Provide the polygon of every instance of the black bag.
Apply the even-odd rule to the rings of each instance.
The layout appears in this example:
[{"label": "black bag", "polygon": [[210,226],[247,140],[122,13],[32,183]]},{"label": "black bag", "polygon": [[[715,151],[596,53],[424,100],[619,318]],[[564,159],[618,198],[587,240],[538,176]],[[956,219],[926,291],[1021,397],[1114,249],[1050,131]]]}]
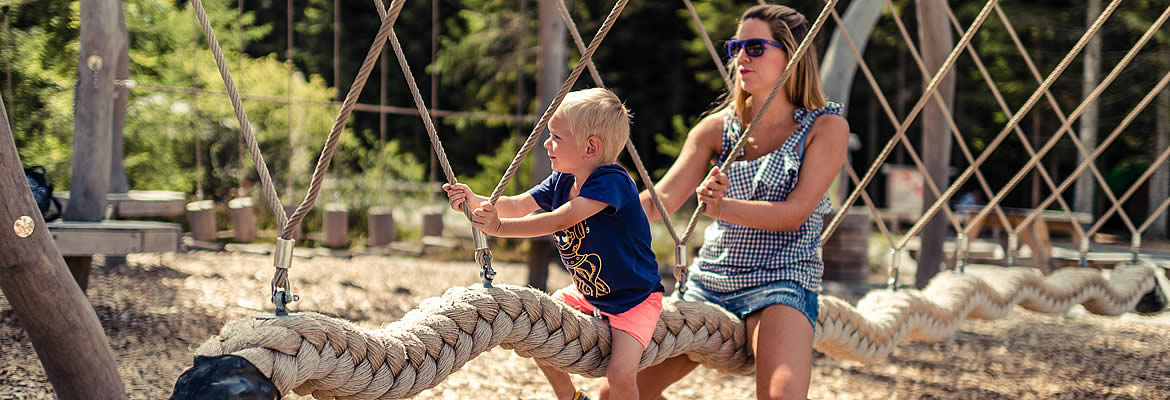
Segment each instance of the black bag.
[{"label": "black bag", "polygon": [[[39,209],[45,221],[48,222],[59,219],[62,208],[58,200],[53,197],[53,186],[47,179],[45,169],[41,166],[33,166],[24,169],[30,188]],[[52,205],[56,205],[57,212],[49,213]]]}]

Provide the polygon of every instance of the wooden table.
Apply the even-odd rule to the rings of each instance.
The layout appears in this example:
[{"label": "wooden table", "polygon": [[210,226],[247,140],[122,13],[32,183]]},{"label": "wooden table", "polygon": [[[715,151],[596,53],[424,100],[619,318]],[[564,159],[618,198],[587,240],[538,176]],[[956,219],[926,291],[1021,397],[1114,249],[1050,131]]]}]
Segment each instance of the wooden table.
[{"label": "wooden table", "polygon": [[[1071,233],[1075,241],[1079,241],[1072,223],[1084,224],[1090,222],[1091,216],[1084,213],[1073,213],[1071,221],[1068,213],[1046,210],[1033,219],[1028,225],[1021,228],[1018,237],[1020,244],[1027,244],[1032,251],[1031,258],[1033,264],[1045,273],[1052,272],[1050,262],[1052,251],[1050,232],[1054,230]],[[1004,227],[1001,220],[995,212],[988,213],[984,218],[976,223],[972,220],[982,208],[977,207],[960,207],[955,211],[961,215],[966,215],[965,225],[969,227],[968,232],[970,238],[975,239],[985,227],[1006,231],[1017,228],[1035,210],[1029,209],[1003,207],[1008,224],[1012,227]],[[1008,252],[1008,235],[1001,235],[1001,243]]]}]

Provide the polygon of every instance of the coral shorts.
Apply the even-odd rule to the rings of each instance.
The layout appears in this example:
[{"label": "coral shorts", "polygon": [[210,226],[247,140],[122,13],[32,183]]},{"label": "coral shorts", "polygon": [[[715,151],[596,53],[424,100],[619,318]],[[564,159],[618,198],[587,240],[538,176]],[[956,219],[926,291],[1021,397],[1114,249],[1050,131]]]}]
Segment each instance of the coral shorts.
[{"label": "coral shorts", "polygon": [[654,292],[646,299],[634,307],[620,314],[611,314],[597,309],[572,285],[556,291],[552,296],[585,313],[593,315],[595,310],[607,317],[612,328],[628,333],[641,343],[642,347],[646,348],[654,333],[662,308],[662,292]]}]

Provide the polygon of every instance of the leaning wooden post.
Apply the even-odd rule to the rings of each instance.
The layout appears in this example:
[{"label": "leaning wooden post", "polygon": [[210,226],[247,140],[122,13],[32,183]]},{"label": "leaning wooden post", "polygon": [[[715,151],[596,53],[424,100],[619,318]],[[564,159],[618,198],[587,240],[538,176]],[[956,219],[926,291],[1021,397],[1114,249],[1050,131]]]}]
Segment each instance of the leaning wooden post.
[{"label": "leaning wooden post", "polygon": [[27,181],[21,172],[21,165],[3,105],[0,98],[0,288],[27,332],[58,398],[67,399],[125,399],[126,395],[108,340],[92,307],[74,279],[56,247],[30,192]]}]

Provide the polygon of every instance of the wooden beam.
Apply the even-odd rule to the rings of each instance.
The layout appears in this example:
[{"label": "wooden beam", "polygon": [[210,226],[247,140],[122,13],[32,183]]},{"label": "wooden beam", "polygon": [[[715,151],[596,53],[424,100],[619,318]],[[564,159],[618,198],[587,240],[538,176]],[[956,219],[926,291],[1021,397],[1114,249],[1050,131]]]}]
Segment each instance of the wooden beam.
[{"label": "wooden beam", "polygon": [[126,394],[108,340],[92,307],[74,279],[54,244],[28,187],[3,105],[0,98],[0,288],[27,332],[58,398],[65,399],[126,399]]},{"label": "wooden beam", "polygon": [[[949,183],[952,135],[942,111],[935,102],[929,102],[921,114],[922,140],[921,153],[929,174],[923,179],[932,179],[939,188],[948,188]],[[938,71],[955,46],[946,12],[947,5],[940,0],[917,0],[918,33],[922,55],[928,71],[933,74]],[[949,224],[946,216],[940,213],[929,222],[921,233],[922,245],[915,282],[918,288],[923,288],[933,276],[937,274],[944,257],[942,246]],[[953,69],[947,73],[937,91],[948,109],[954,109],[955,73]],[[930,191],[923,191],[923,207],[935,203],[936,198]]]}]

